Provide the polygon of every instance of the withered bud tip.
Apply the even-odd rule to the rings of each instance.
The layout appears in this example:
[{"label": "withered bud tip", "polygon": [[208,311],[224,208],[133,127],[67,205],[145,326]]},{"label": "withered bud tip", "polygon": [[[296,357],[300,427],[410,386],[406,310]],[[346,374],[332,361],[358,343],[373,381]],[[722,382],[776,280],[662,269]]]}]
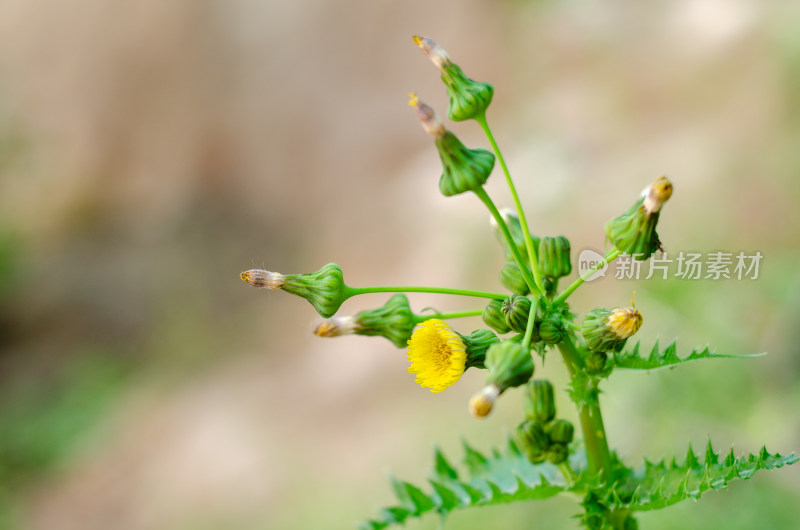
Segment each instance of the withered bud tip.
[{"label": "withered bud tip", "polygon": [[275,290],[282,288],[284,284],[284,275],[281,274],[260,269],[251,269],[240,274],[240,278],[247,283],[255,287],[264,288]]},{"label": "withered bud tip", "polygon": [[644,208],[648,214],[652,214],[658,212],[664,203],[671,197],[673,190],[673,186],[667,177],[661,176],[656,179],[646,190],[646,194],[644,202]]},{"label": "withered bud tip", "polygon": [[413,92],[409,94],[409,106],[413,107],[416,111],[417,118],[420,123],[427,133],[435,137],[440,137],[444,135],[446,131],[444,125],[430,106],[420,101],[417,95]]}]

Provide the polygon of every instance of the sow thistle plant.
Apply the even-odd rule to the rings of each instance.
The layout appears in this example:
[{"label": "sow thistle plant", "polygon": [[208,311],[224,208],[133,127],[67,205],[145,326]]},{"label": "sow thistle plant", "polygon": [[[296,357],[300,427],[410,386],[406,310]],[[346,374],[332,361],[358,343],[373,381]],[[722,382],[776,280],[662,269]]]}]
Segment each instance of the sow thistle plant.
[{"label": "sow thistle plant", "polygon": [[[674,341],[663,349],[656,343],[648,352],[628,343],[644,321],[632,300],[630,307],[593,308],[577,324],[568,302],[569,296],[597,271],[623,254],[645,261],[662,248],[656,229],[662,209],[674,190],[667,177],[657,177],[626,212],[605,224],[610,249],[602,260],[559,292],[559,281],[572,272],[570,242],[564,236],[538,237],[531,234],[509,171],[486,120],[486,113],[494,94],[492,85],[471,80],[437,43],[428,38],[414,37],[414,41],[439,69],[449,97],[448,117],[454,121],[474,120],[484,131],[492,150],[466,147],[442,122],[432,108],[412,93],[409,102],[424,130],[432,136],[443,167],[438,186],[444,196],[473,194],[488,208],[506,260],[498,278],[508,293],[432,287],[353,287],[346,284],[340,267],[333,262],[312,273],[285,275],[258,269],[243,272],[240,277],[252,286],[287,292],[307,299],[324,319],[313,330],[320,338],[352,334],[384,337],[407,352],[410,372],[421,387],[440,393],[458,382],[467,369],[486,370],[486,382],[465,405],[476,419],[486,417],[508,388],[522,387],[524,408],[519,424],[502,449],[485,456],[464,442],[466,472],[459,472],[437,448],[428,486],[420,487],[393,478],[398,505],[382,509],[377,517],[362,524],[365,529],[381,529],[433,511],[443,518],[453,510],[571,494],[581,499],[579,520],[589,529],[637,529],[636,512],[663,508],[687,499],[697,499],[708,490],[724,488],[731,480],[750,477],[757,471],[795,463],[799,458],[768,452],[764,446],[757,454],[720,456],[709,443],[699,456],[690,445],[684,457],[647,461],[637,467],[630,466],[609,448],[598,398],[600,384],[616,369],[647,371],[701,359],[742,356],[715,353],[706,348],[679,358]],[[581,439],[575,440],[575,426],[556,414],[553,384],[533,376],[548,351],[559,352],[571,380],[566,390],[579,415]],[[434,293],[483,299],[485,305],[472,311],[426,315],[414,313],[405,293]],[[483,187],[498,161],[516,208],[500,212]],[[395,293],[383,306],[348,316],[336,315],[344,300],[366,293]],[[450,327],[459,318],[480,315],[487,328],[464,334]]]}]

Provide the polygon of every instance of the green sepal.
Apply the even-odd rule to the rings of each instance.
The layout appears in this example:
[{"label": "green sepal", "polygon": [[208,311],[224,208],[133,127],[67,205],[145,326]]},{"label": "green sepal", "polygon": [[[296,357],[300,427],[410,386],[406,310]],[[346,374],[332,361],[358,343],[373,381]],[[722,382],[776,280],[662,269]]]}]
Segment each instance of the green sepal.
[{"label": "green sepal", "polygon": [[493,329],[500,334],[508,333],[510,329],[502,313],[502,301],[493,298],[486,306],[482,314],[482,319],[486,325]]},{"label": "green sepal", "polygon": [[677,352],[676,341],[673,340],[664,350],[660,350],[657,340],[646,358],[640,351],[640,343],[637,341],[633,348],[613,355],[613,361],[616,368],[638,370],[655,370],[704,359],[721,358],[727,358],[742,359],[758,357],[765,355],[764,353],[734,355],[736,354],[721,354],[711,351],[707,345],[704,349],[695,348],[685,357],[678,357]]},{"label": "green sepal", "polygon": [[636,260],[646,260],[657,250],[661,250],[661,244],[656,229],[660,212],[647,213],[644,206],[644,198],[640,198],[629,210],[620,216],[608,222],[605,227],[608,240],[619,250],[624,254],[628,254]]},{"label": "green sepal", "polygon": [[485,358],[488,348],[493,344],[499,343],[500,340],[492,331],[485,329],[474,330],[469,336],[460,335],[465,345],[465,350],[467,355],[466,368],[474,367],[483,369],[485,366]]},{"label": "green sepal", "polygon": [[505,320],[510,329],[518,333],[525,333],[530,313],[531,313],[532,302],[530,298],[520,295],[511,295],[502,302],[501,309]]},{"label": "green sepal", "polygon": [[542,276],[553,279],[557,279],[570,274],[572,269],[570,254],[570,241],[564,236],[558,236],[556,237],[545,237],[541,239],[538,249],[538,266]]},{"label": "green sepal", "polygon": [[499,277],[500,283],[510,291],[513,293],[521,295],[526,295],[531,292],[520,268],[517,263],[512,261],[513,262],[507,262],[501,270]]},{"label": "green sepal", "polygon": [[449,98],[448,117],[454,121],[462,121],[479,117],[484,115],[493,98],[493,85],[483,82],[476,82],[465,75],[460,67],[456,64],[449,62],[443,66],[442,79],[446,86]]},{"label": "green sepal", "polygon": [[554,388],[550,381],[545,379],[532,379],[526,387],[523,399],[525,418],[533,419],[543,424],[550,422],[556,416],[556,411],[554,393]]},{"label": "green sepal", "polygon": [[315,273],[286,275],[281,289],[287,292],[301,297],[309,301],[323,318],[328,318],[334,315],[346,299],[346,286],[343,280],[343,271],[337,263],[329,263]]},{"label": "green sepal", "polygon": [[394,294],[383,307],[361,311],[355,315],[355,322],[354,333],[359,335],[372,336],[382,336],[388,339],[398,348],[406,348],[408,340],[411,336],[416,324],[416,320],[410,306],[407,296],[403,294]]},{"label": "green sepal", "polygon": [[519,343],[511,341],[504,341],[491,345],[486,353],[485,364],[489,372],[486,383],[496,385],[501,392],[510,387],[515,387],[523,385],[533,376],[534,368],[533,361],[529,350]]},{"label": "green sepal", "polygon": [[486,182],[492,171],[495,161],[495,157],[491,152],[481,148],[467,149],[453,133],[446,131],[443,135],[436,138],[435,142],[442,165],[442,173],[439,183],[440,191],[446,196],[451,196],[478,189]]}]

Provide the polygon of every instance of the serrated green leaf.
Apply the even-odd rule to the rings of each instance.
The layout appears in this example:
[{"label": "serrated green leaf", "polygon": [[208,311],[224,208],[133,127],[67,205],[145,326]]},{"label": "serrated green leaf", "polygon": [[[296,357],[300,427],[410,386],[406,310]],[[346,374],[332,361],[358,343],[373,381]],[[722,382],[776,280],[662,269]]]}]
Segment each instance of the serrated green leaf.
[{"label": "serrated green leaf", "polygon": [[462,440],[462,445],[465,453],[464,462],[471,476],[478,476],[486,470],[487,462],[487,458],[468,444],[466,440]]},{"label": "serrated green leaf", "polygon": [[471,477],[469,481],[459,480],[459,475],[437,447],[434,454],[435,466],[430,481],[430,494],[406,482],[391,477],[392,485],[400,505],[380,510],[378,518],[363,523],[362,528],[376,530],[391,525],[404,523],[409,517],[417,517],[434,511],[444,516],[453,510],[474,506],[492,505],[517,501],[548,498],[565,491],[585,491],[587,483],[584,478],[585,459],[577,454],[583,451],[574,451],[570,456],[570,465],[579,478],[568,486],[561,470],[551,463],[532,464],[519,450],[515,443],[510,439],[504,452],[491,451],[491,456],[485,456],[467,443],[463,443],[465,453],[464,464],[468,469]]},{"label": "serrated green leaf", "polygon": [[435,449],[435,475],[443,479],[458,479],[458,474],[454,467],[450,464],[438,446]]},{"label": "serrated green leaf", "polygon": [[656,341],[648,356],[643,356],[640,352],[640,343],[638,342],[631,348],[619,353],[614,353],[613,359],[615,368],[637,370],[655,370],[704,359],[717,358],[751,358],[766,355],[763,353],[738,355],[730,354],[720,354],[712,351],[707,347],[700,349],[694,348],[688,356],[680,358],[677,354],[676,342],[672,341],[663,351],[659,350],[658,340]]},{"label": "serrated green leaf", "polygon": [[708,490],[725,488],[731,480],[738,478],[748,479],[759,469],[770,470],[793,464],[800,459],[793,454],[786,456],[769,453],[764,446],[757,455],[751,454],[737,458],[731,452],[721,463],[709,441],[706,449],[704,461],[698,460],[690,446],[683,464],[679,466],[673,458],[671,465],[655,464],[645,460],[642,466],[634,471],[614,487],[615,495],[613,507],[638,511],[659,509],[687,499],[697,499]]}]

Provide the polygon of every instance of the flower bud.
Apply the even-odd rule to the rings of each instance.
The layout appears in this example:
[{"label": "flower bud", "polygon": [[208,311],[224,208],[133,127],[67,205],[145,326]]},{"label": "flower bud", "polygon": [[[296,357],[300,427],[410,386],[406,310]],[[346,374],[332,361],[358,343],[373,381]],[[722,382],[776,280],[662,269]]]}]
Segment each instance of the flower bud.
[{"label": "flower bud", "polygon": [[552,316],[543,320],[540,324],[538,330],[539,336],[544,343],[552,345],[557,344],[563,339],[566,333],[563,322],[558,316]]},{"label": "flower bud", "polygon": [[510,261],[512,262],[507,262],[501,271],[499,277],[501,284],[512,292],[521,295],[527,295],[530,291],[520,268],[516,262]]},{"label": "flower bud", "polygon": [[574,430],[572,423],[564,419],[557,419],[548,424],[545,428],[545,431],[548,435],[551,441],[555,443],[568,444],[573,440]]},{"label": "flower bud", "polygon": [[466,348],[467,357],[466,368],[474,367],[483,369],[485,366],[485,358],[486,352],[491,345],[501,341],[492,331],[485,329],[479,329],[474,331],[469,336],[461,336]]},{"label": "flower bud", "polygon": [[399,348],[405,348],[408,340],[412,335],[416,322],[407,298],[404,294],[394,294],[385,305],[380,308],[362,311],[353,316],[332,317],[318,324],[313,332],[322,337],[332,337],[350,333],[368,336],[382,336],[388,339]]},{"label": "flower bud", "polygon": [[587,314],[581,326],[581,332],[590,350],[606,352],[611,351],[619,351],[627,339],[635,333],[641,326],[643,319],[642,314],[633,306],[632,308],[616,308],[612,310],[599,308],[591,311]]},{"label": "flower bud", "polygon": [[495,156],[490,152],[482,148],[470,149],[466,148],[456,136],[447,130],[443,136],[436,138],[436,146],[439,153],[443,169],[439,183],[440,191],[446,196],[451,196],[478,189],[486,182],[492,171],[495,161]]},{"label": "flower bud", "polygon": [[535,420],[543,424],[550,422],[555,416],[556,412],[553,385],[547,380],[537,379],[529,381],[524,396],[524,408],[526,418]]},{"label": "flower bud", "polygon": [[608,356],[607,352],[589,350],[586,355],[585,362],[586,371],[590,374],[600,374],[605,370]]},{"label": "flower bud", "polygon": [[483,322],[500,334],[508,333],[511,330],[506,322],[501,309],[502,301],[493,298],[485,308],[482,314]]},{"label": "flower bud", "polygon": [[491,384],[485,387],[478,393],[472,396],[469,402],[469,411],[472,416],[478,418],[483,418],[489,415],[497,398],[501,392],[500,388],[497,385]]},{"label": "flower bud", "polygon": [[[521,257],[526,261],[529,259],[526,242],[519,217],[515,212],[509,209],[501,209],[500,213],[508,228],[510,234]],[[495,229],[495,233],[496,237],[504,249],[505,257],[506,262],[514,262],[514,256],[502,231],[492,215],[490,222]],[[540,238],[530,234],[534,248],[538,248],[540,244]]]},{"label": "flower bud", "polygon": [[491,84],[474,81],[466,76],[458,65],[452,62],[446,52],[432,39],[415,36],[414,41],[442,72],[442,79],[446,86],[450,102],[448,110],[448,117],[454,121],[460,121],[477,118],[483,116],[493,97],[493,88]]},{"label": "flower bud", "polygon": [[568,450],[565,444],[559,443],[551,443],[546,454],[546,459],[550,462],[554,464],[559,464],[566,461],[568,454]]},{"label": "flower bud", "polygon": [[329,263],[317,272],[306,274],[287,275],[256,269],[243,272],[240,276],[244,281],[256,287],[262,287],[273,290],[280,289],[308,300],[315,308],[320,315],[326,318],[333,316],[347,297],[346,292],[347,288],[343,281],[342,269],[336,263]]},{"label": "flower bud", "polygon": [[528,419],[517,426],[516,433],[516,438],[521,448],[532,462],[537,463],[544,460],[548,449],[550,445],[550,441],[541,423],[537,421]]},{"label": "flower bud", "polygon": [[565,236],[558,236],[556,237],[545,237],[541,239],[538,249],[538,265],[543,277],[554,279],[569,275],[571,271],[570,250],[570,242]]},{"label": "flower bud", "polygon": [[520,343],[511,341],[504,341],[490,345],[486,353],[485,365],[489,372],[487,383],[496,385],[502,392],[508,388],[523,385],[533,376],[534,368],[533,361],[529,350]]},{"label": "flower bud", "polygon": [[489,151],[481,148],[471,149],[466,148],[454,134],[446,130],[439,120],[434,111],[427,105],[421,102],[416,95],[412,93],[409,105],[416,109],[418,119],[428,133],[434,136],[435,144],[441,160],[443,170],[439,183],[440,190],[446,197],[478,189],[485,183],[492,171],[495,161],[495,156]]},{"label": "flower bud", "polygon": [[531,299],[527,297],[515,294],[508,297],[502,302],[501,309],[506,322],[510,328],[518,333],[525,333],[532,304]]},{"label": "flower bud", "polygon": [[625,213],[606,224],[606,232],[608,240],[621,252],[630,255],[637,260],[646,260],[657,250],[661,250],[661,245],[656,229],[661,207],[671,196],[673,188],[669,180],[662,176],[655,180],[652,185],[645,189],[641,198]]}]

